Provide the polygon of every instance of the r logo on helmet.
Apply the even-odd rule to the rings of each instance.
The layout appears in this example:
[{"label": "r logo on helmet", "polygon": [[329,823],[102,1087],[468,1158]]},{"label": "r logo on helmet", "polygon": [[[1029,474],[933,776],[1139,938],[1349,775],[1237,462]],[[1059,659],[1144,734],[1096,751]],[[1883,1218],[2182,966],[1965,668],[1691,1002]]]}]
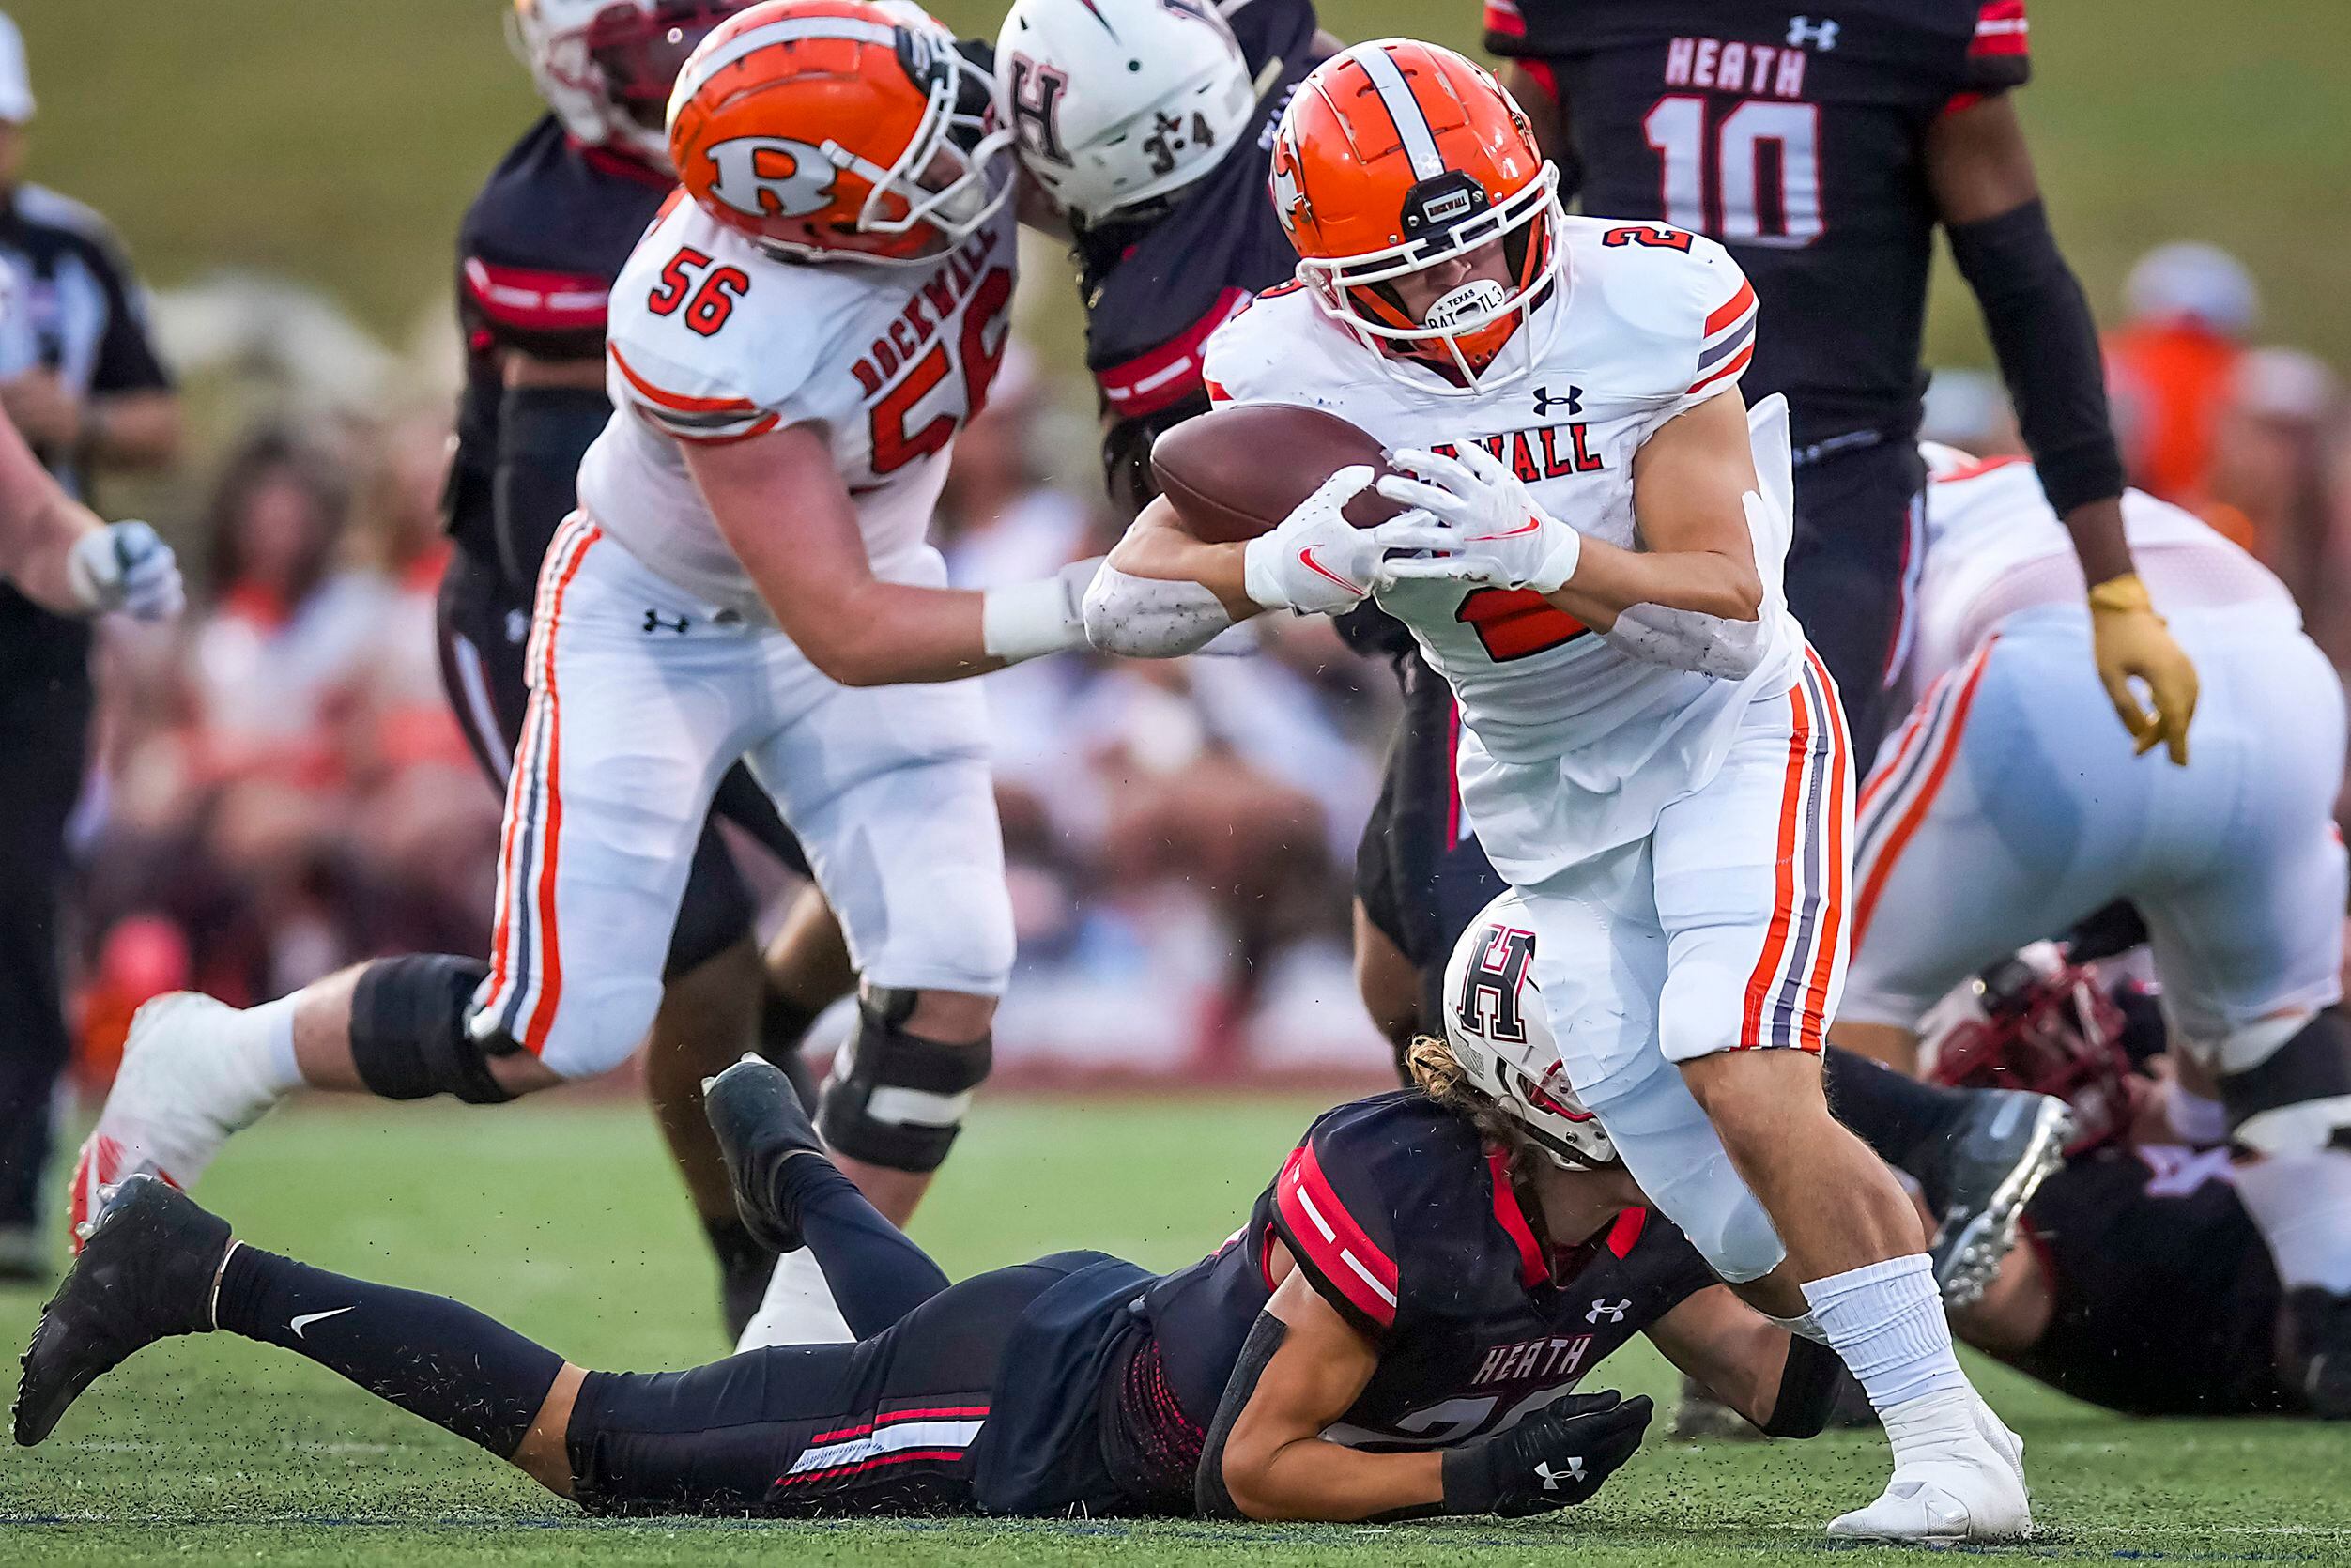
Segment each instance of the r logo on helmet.
[{"label": "r logo on helmet", "polygon": [[750,217],[799,217],[821,210],[831,199],[837,175],[818,147],[796,140],[776,137],[743,137],[715,144],[705,154],[716,173],[708,189],[716,199]]}]

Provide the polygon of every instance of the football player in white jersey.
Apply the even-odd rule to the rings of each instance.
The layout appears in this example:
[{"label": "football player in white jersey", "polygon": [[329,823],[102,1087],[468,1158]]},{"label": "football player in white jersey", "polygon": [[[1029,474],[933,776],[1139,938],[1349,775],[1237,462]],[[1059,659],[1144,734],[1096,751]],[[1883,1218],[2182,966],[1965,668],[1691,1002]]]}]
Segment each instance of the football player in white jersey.
[{"label": "football player in white jersey", "polygon": [[700,825],[720,776],[744,759],[801,839],[865,981],[859,1024],[822,1106],[825,1135],[884,1211],[902,1219],[945,1155],[989,1062],[990,1026],[1014,949],[978,689],[942,684],[1084,642],[1075,602],[1085,570],[989,593],[951,591],[925,532],[957,429],[982,404],[1005,346],[1014,266],[1008,134],[993,125],[990,84],[921,13],[845,0],[771,0],[715,29],[682,69],[670,107],[670,150],[685,191],[650,229],[614,285],[607,339],[614,417],[582,465],[578,508],[547,551],[530,650],[530,701],[508,791],[491,962],[439,956],[374,961],[251,1010],[181,993],[143,1008],[74,1185],[78,1222],[107,1186],[138,1169],[191,1185],[226,1139],[299,1084],[409,1099],[442,1093],[490,1102],[612,1068],[637,1049],[659,1003],[663,954]]},{"label": "football player in white jersey", "polygon": [[[2031,1528],[2018,1441],[1979,1399],[1955,1360],[1915,1214],[1889,1174],[1825,1109],[1817,1053],[1843,981],[1852,772],[1834,688],[1780,597],[1790,488],[1785,405],[1773,398],[1749,415],[1734,391],[1758,330],[1753,290],[1718,245],[1677,229],[1564,216],[1522,113],[1485,71],[1449,50],[1391,38],[1350,48],[1317,68],[1292,100],[1275,138],[1270,192],[1301,259],[1296,284],[1268,292],[1210,338],[1205,373],[1216,401],[1319,406],[1377,437],[1405,476],[1378,480],[1380,494],[1420,511],[1373,530],[1352,529],[1339,511],[1373,476],[1344,469],[1270,533],[1243,545],[1206,546],[1183,532],[1164,501],[1145,511],[1087,592],[1087,628],[1099,647],[1164,654],[1260,609],[1336,612],[1372,594],[1408,627],[1462,702],[1462,805],[1533,927],[1533,972],[1569,1083],[1607,1128],[1645,1191],[1755,1303],[1836,1347],[1885,1419],[1897,1469],[1883,1497],[1829,1527],[1837,1535],[1921,1540],[2005,1539]],[[1436,527],[1435,551],[1391,561]]]},{"label": "football player in white jersey", "polygon": [[2282,582],[2188,512],[2134,490],[2122,499],[2127,535],[2148,588],[2204,679],[2188,768],[2146,767],[2097,715],[2104,695],[2083,656],[2091,636],[2079,567],[2027,462],[1928,448],[1928,547],[1911,684],[1925,692],[1862,792],[1858,820],[1852,981],[1834,1033],[1839,1042],[1912,1068],[1920,1020],[1947,989],[2030,941],[2058,935],[2113,900],[2128,899],[2147,928],[2174,1042],[2217,1085],[2240,1196],[2271,1248],[2297,1327],[2296,1379],[2320,1413],[2351,1417],[2351,1031],[2339,1006],[2347,862],[2332,816],[2346,751],[2343,689]]}]

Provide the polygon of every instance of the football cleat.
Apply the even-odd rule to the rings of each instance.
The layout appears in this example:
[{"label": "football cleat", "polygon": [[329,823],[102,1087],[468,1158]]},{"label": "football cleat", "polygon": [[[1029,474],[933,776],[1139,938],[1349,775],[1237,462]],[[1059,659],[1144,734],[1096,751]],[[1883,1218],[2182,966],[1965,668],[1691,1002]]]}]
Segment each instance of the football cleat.
[{"label": "football cleat", "polygon": [[2023,1209],[2039,1186],[2061,1164],[2074,1125],[2063,1100],[2022,1091],[1977,1090],[1959,1128],[1917,1174],[1930,1207],[1941,1218],[1930,1250],[1934,1278],[1947,1306],[1962,1309],[1978,1301],[2016,1240]]},{"label": "football cleat", "polygon": [[139,1349],[162,1338],[211,1330],[216,1279],[231,1243],[230,1227],[175,1188],[151,1175],[138,1174],[111,1190],[80,1254],[43,1311],[22,1360],[22,1378],[12,1413],[15,1441],[28,1447],[43,1441],[84,1389]]},{"label": "football cleat", "polygon": [[2351,1420],[2351,1295],[2339,1295],[2310,1285],[2288,1292],[2287,1306],[2298,1364],[2290,1369],[2313,1414],[2324,1420]]},{"label": "football cleat", "polygon": [[177,992],[143,1005],[131,1022],[120,1068],[96,1125],[79,1151],[70,1188],[71,1247],[78,1253],[99,1213],[99,1193],[135,1174],[149,1174],[182,1189],[198,1179],[231,1134],[259,1119],[280,1098],[244,1067],[240,1032],[268,1026],[253,1015],[198,993]]},{"label": "football cleat", "polygon": [[1840,1515],[1829,1524],[1826,1533],[1835,1538],[1939,1545],[2011,1542],[2029,1538],[2033,1528],[2029,1500],[2020,1475],[2021,1443],[2013,1454],[1984,1439],[1961,1453],[1898,1466],[1881,1497],[1865,1508]]},{"label": "football cleat", "polygon": [[786,1164],[796,1158],[826,1159],[821,1139],[787,1073],[756,1054],[748,1054],[704,1084],[704,1108],[727,1166],[739,1215],[756,1240],[782,1254],[804,1247],[795,1207],[779,1178]]}]

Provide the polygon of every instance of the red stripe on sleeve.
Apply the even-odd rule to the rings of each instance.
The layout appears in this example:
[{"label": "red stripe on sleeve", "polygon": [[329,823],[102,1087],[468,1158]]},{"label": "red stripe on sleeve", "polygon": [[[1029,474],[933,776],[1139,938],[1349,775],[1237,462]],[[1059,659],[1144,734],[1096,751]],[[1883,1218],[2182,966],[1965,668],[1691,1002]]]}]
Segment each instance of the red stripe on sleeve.
[{"label": "red stripe on sleeve", "polygon": [[1212,332],[1246,306],[1252,297],[1247,290],[1232,286],[1222,291],[1209,310],[1176,337],[1145,353],[1096,372],[1096,381],[1113,414],[1123,419],[1145,416],[1181,401],[1204,385],[1200,352]]},{"label": "red stripe on sleeve", "polygon": [[1732,324],[1755,303],[1755,295],[1750,283],[1743,278],[1739,291],[1706,317],[1703,328],[1703,336],[1710,337]]},{"label": "red stripe on sleeve", "polygon": [[1276,1182],[1276,1200],[1288,1237],[1317,1274],[1339,1291],[1364,1317],[1383,1329],[1394,1326],[1399,1274],[1394,1261],[1376,1246],[1346,1208],[1327,1177],[1310,1143],[1296,1149]]},{"label": "red stripe on sleeve", "polygon": [[1971,57],[2000,56],[2021,56],[2029,54],[2029,24],[2023,0],[1990,0],[1980,8],[1969,54]]},{"label": "red stripe on sleeve", "polygon": [[462,269],[468,294],[487,317],[524,331],[601,331],[606,323],[608,301],[608,282],[597,275],[553,272],[504,267],[469,256]]}]

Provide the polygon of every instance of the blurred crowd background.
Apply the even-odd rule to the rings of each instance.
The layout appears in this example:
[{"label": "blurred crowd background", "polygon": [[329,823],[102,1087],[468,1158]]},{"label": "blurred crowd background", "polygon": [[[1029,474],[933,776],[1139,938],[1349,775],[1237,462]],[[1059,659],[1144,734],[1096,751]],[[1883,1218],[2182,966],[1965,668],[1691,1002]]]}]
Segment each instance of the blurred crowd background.
[{"label": "blurred crowd background", "polygon": [[[524,71],[503,50],[498,0],[414,0],[322,8],[276,0],[110,0],[102,27],[73,0],[19,3],[43,113],[30,127],[26,175],[103,210],[150,285],[154,335],[183,388],[188,438],[160,472],[102,477],[93,500],[105,515],[148,516],[189,561],[194,609],[174,632],[109,629],[100,651],[100,742],[72,836],[78,869],[71,991],[85,1072],[103,1074],[134,1007],[160,990],[193,985],[238,1003],[277,994],[363,955],[484,948],[499,806],[446,713],[433,661],[432,598],[444,555],[437,509],[459,367],[451,247],[457,216],[483,176],[538,111]],[[1394,711],[1393,681],[1313,621],[1272,627],[1258,656],[1150,665],[1053,659],[989,677],[1022,958],[995,1038],[1007,1076],[1194,1078],[1384,1070],[1387,1053],[1355,1002],[1345,945],[1351,866]],[[2278,570],[2339,668],[2351,669],[2351,322],[2338,298],[2351,213],[2323,176],[2351,155],[2339,78],[2351,8],[2251,0],[2219,13],[2169,0],[2072,0],[2035,11],[2036,85],[2022,97],[2059,228],[2108,328],[2109,380],[2134,483],[2200,512]],[[1107,547],[1114,531],[1102,499],[1067,266],[1040,244],[1028,252],[1019,348],[985,417],[964,436],[936,537],[962,585],[1012,581]],[[2017,450],[2012,423],[1959,288],[1938,299],[1928,435],[1978,451]],[[1346,38],[1406,29],[1475,49],[1477,7],[1330,3],[1325,24]],[[2300,105],[2308,123],[2247,124],[2243,104]],[[947,7],[958,25],[993,30],[992,9]]]}]

